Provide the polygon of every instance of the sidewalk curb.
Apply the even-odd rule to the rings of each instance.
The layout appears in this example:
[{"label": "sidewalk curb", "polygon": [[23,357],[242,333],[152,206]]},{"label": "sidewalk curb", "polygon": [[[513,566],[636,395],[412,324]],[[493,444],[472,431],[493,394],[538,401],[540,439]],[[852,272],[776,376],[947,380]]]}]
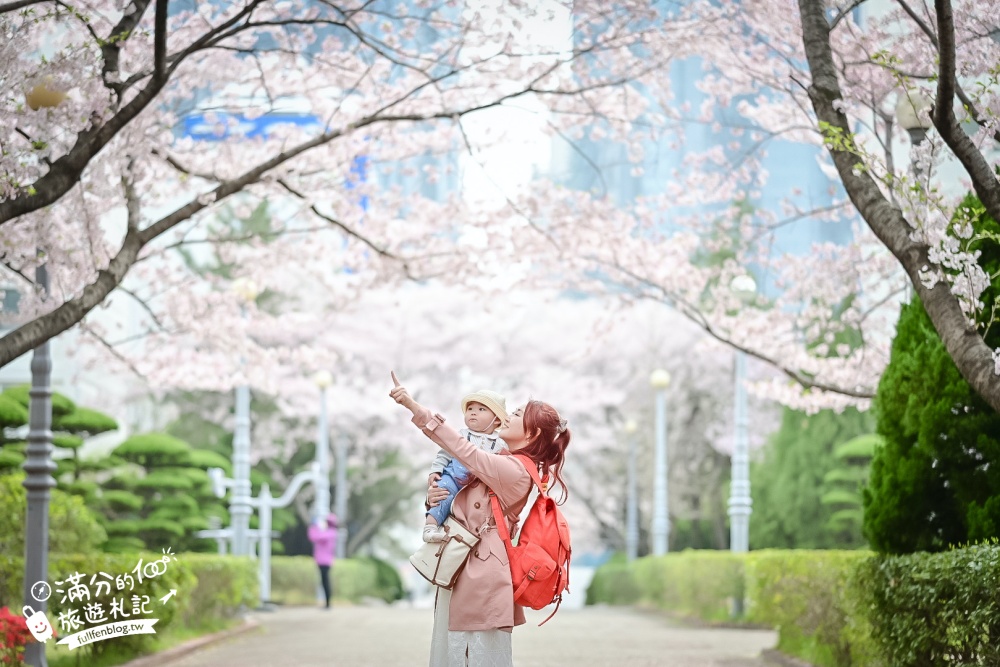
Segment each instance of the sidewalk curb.
[{"label": "sidewalk curb", "polygon": [[250,618],[246,618],[243,624],[237,627],[196,638],[160,652],[138,658],[118,667],[160,667],[187,655],[201,648],[261,627],[258,622]]}]

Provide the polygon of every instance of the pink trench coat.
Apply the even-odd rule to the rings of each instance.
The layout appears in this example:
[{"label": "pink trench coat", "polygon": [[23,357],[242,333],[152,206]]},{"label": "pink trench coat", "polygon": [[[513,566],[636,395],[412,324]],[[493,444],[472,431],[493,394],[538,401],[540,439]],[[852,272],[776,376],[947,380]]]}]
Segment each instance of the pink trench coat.
[{"label": "pink trench coat", "polygon": [[459,577],[452,592],[449,613],[448,631],[511,630],[513,626],[525,623],[523,608],[513,603],[513,589],[505,544],[496,530],[488,494],[487,486],[496,493],[506,516],[517,516],[526,504],[532,484],[529,474],[518,460],[509,456],[486,453],[478,449],[454,429],[444,423],[444,417],[425,409],[411,420],[433,441],[467,467],[483,483],[465,486],[457,493],[451,510],[456,519],[481,539]]}]

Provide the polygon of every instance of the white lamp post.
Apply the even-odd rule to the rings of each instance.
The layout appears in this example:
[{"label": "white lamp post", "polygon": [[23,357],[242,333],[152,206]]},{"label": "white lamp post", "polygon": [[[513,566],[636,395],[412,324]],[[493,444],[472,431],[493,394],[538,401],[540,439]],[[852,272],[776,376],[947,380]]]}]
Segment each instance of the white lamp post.
[{"label": "white lamp post", "polygon": [[[728,510],[731,531],[730,548],[732,552],[743,553],[749,551],[749,518],[752,511],[752,501],[749,474],[749,453],[747,400],[745,387],[746,371],[746,354],[740,350],[736,350],[735,356],[734,419],[734,440],[731,464],[731,480]],[[744,304],[749,303],[755,295],[757,286],[752,276],[745,274],[736,277],[731,284],[731,289]]]},{"label": "white lamp post", "polygon": [[[305,483],[313,483],[317,489],[320,484],[319,465],[314,461],[308,470],[299,472],[293,477],[284,493],[278,498],[273,497],[267,484],[262,484],[258,497],[249,499],[249,504],[259,510],[259,528],[255,531],[248,531],[248,536],[258,540],[258,572],[260,596],[263,610],[270,610],[274,608],[270,603],[271,581],[271,540],[277,535],[272,533],[272,514],[274,508],[283,508],[289,505]],[[215,495],[220,498],[224,497],[227,488],[235,488],[235,480],[226,477],[222,468],[209,468],[207,472]],[[195,532],[196,537],[213,538],[219,542],[219,552],[224,553],[224,539],[232,537],[233,529],[211,529]]]},{"label": "white lamp post", "polygon": [[[230,506],[232,533],[232,555],[243,556],[249,555],[249,525],[252,512],[251,503],[250,458],[250,389],[245,379],[235,390],[235,421],[233,445],[233,490]],[[240,308],[245,318],[246,306],[257,298],[259,291],[255,283],[251,279],[241,278],[233,281],[232,290],[244,303]],[[241,366],[246,365],[246,360],[241,358]]]},{"label": "white lamp post", "polygon": [[654,465],[654,489],[652,525],[652,547],[653,555],[658,556],[668,553],[669,517],[667,440],[666,405],[666,390],[670,383],[670,375],[666,370],[657,369],[650,375],[650,384],[656,392],[655,448]]},{"label": "white lamp post", "polygon": [[625,422],[624,429],[627,440],[628,451],[627,460],[627,495],[626,518],[626,533],[625,537],[627,561],[633,562],[637,556],[638,544],[638,527],[636,449],[636,433],[638,429],[638,425],[635,420],[630,419]]},{"label": "white lamp post", "polygon": [[338,521],[338,534],[336,542],[336,558],[346,558],[346,548],[349,535],[348,522],[348,492],[347,469],[347,434],[342,430],[338,435],[335,448],[336,468],[335,482],[336,486],[335,497],[335,511]]},{"label": "white lamp post", "polygon": [[925,94],[918,90],[907,90],[899,93],[895,111],[898,124],[909,133],[911,141],[911,167],[917,180],[921,175],[921,171],[916,165],[912,149],[920,145],[925,139],[928,131],[933,125],[927,112],[932,106],[932,102]]},{"label": "white lamp post", "polygon": [[315,492],[314,519],[326,518],[330,511],[329,476],[329,430],[326,400],[326,391],[333,381],[332,374],[324,369],[315,374],[313,380],[320,392],[320,409],[316,448],[316,460],[318,468],[319,482],[316,487]]}]

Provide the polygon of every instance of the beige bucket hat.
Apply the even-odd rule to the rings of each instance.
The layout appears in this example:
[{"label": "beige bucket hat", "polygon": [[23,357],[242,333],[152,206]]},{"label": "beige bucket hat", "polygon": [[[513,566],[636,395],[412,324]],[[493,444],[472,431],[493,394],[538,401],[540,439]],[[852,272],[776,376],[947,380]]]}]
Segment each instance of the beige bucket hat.
[{"label": "beige bucket hat", "polygon": [[504,396],[496,392],[488,390],[480,390],[463,396],[461,404],[463,413],[465,412],[469,403],[474,402],[478,402],[484,405],[492,411],[503,422],[508,416],[506,408],[506,404]]}]

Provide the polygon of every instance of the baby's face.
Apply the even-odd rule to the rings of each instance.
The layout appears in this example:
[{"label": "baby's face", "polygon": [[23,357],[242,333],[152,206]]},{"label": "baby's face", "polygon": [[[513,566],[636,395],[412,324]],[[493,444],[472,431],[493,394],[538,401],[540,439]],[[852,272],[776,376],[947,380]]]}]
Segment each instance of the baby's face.
[{"label": "baby's face", "polygon": [[499,421],[494,412],[481,403],[473,402],[468,402],[465,413],[465,424],[471,430],[481,433],[492,433],[498,425]]}]

